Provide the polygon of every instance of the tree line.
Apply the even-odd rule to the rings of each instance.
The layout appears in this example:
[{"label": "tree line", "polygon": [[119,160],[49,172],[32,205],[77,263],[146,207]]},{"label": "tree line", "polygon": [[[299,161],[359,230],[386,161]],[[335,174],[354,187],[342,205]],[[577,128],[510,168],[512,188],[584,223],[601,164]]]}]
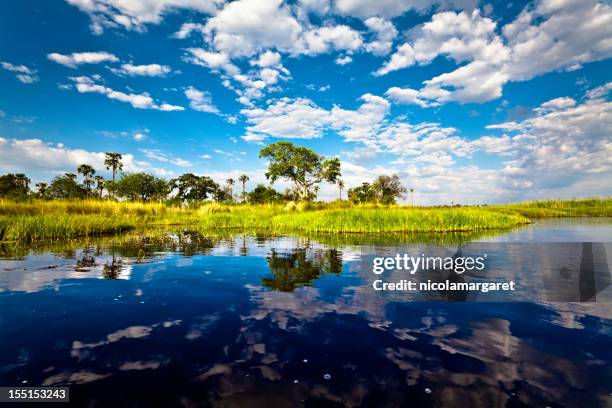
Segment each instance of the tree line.
[{"label": "tree line", "polygon": [[[223,184],[219,184],[209,177],[187,173],[169,180],[143,172],[123,173],[122,154],[108,151],[105,155],[104,167],[111,172],[112,179],[104,179],[90,164],[82,164],[76,169],[76,173],[66,173],[55,177],[48,183],[42,182],[36,183],[34,192],[30,189],[31,180],[24,174],[7,174],[0,176],[0,197],[16,200],[22,200],[30,198],[49,199],[75,199],[92,198],[119,199],[137,201],[167,201],[190,202],[212,200],[219,202],[241,202],[255,204],[289,201],[315,201],[322,181],[338,186],[340,200],[345,186],[341,177],[340,160],[336,158],[326,158],[305,147],[296,146],[289,142],[282,141],[267,146],[261,149],[259,156],[268,160],[268,168],[265,174],[271,185],[258,184],[252,191],[247,192],[246,185],[250,178],[245,173],[237,179],[229,178]],[[393,204],[408,191],[401,183],[397,175],[380,176],[372,183],[364,183],[360,186],[347,190],[347,199],[355,203],[374,203]],[[275,190],[272,186],[279,178],[291,182],[292,187],[282,192]],[[238,194],[234,195],[234,187],[237,180],[240,184]]]}]

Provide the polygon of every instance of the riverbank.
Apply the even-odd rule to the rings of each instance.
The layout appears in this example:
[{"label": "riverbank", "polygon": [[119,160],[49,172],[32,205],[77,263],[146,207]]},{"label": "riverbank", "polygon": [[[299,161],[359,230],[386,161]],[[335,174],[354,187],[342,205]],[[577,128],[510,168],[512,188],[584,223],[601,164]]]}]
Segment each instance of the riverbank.
[{"label": "riverbank", "polygon": [[585,200],[531,202],[499,206],[443,207],[381,206],[374,205],[358,206],[344,202],[320,203],[249,205],[206,203],[196,208],[182,208],[159,203],[138,203],[95,200],[13,202],[0,199],[0,241],[31,243],[122,233],[131,230],[156,226],[185,225],[201,230],[244,229],[266,230],[275,233],[295,231],[331,233],[373,233],[452,232],[510,228],[529,223],[529,218],[581,216],[612,216],[612,199],[591,199]]}]

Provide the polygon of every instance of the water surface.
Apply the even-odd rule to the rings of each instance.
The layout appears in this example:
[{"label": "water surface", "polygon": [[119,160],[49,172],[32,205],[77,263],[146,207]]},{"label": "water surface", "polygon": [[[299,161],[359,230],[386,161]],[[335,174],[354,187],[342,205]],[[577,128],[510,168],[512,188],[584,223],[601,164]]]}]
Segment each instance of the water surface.
[{"label": "water surface", "polygon": [[[70,385],[73,406],[177,406],[200,407],[422,406],[485,407],[556,406],[604,407],[612,404],[612,314],[610,288],[598,283],[597,294],[582,303],[551,301],[545,290],[560,280],[547,274],[563,256],[561,249],[540,257],[542,249],[516,251],[515,243],[592,243],[600,264],[610,257],[611,220],[547,220],[516,230],[477,235],[417,236],[277,236],[246,234],[213,236],[183,231],[79,242],[42,248],[0,246],[0,385]],[[374,277],[361,263],[365,253],[382,253],[404,247],[419,251],[424,248],[453,251],[471,245],[490,245],[495,242],[506,267],[497,268],[504,276],[522,281],[515,299],[428,296],[375,292],[370,285]],[[560,275],[569,282],[580,277]]]}]

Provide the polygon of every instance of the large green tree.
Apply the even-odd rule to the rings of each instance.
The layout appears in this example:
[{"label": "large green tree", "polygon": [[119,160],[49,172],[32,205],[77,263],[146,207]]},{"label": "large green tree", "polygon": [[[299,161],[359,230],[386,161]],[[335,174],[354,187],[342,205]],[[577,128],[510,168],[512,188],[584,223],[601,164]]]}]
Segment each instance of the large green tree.
[{"label": "large green tree", "polygon": [[15,199],[23,199],[27,197],[29,193],[29,189],[30,179],[24,174],[18,173],[20,174],[8,174],[0,176],[0,197]]},{"label": "large green tree", "polygon": [[81,198],[85,197],[85,191],[82,186],[77,183],[77,176],[72,173],[67,173],[60,176],[56,176],[52,181],[48,189],[48,195],[53,198],[58,199]]},{"label": "large green tree", "polygon": [[395,174],[391,176],[382,175],[376,178],[372,185],[374,191],[378,201],[383,204],[394,204],[398,198],[404,197],[403,196],[408,190],[402,185],[399,175]]},{"label": "large green tree", "polygon": [[363,183],[362,185],[348,190],[348,199],[352,202],[358,204],[362,204],[374,202],[376,201],[374,191],[370,183]]},{"label": "large green tree", "polygon": [[143,172],[138,173],[124,174],[114,185],[115,191],[118,196],[129,199],[134,201],[138,200],[143,201],[162,200],[169,194],[171,187],[169,182],[165,180]]},{"label": "large green tree", "polygon": [[272,187],[268,187],[262,184],[258,184],[253,190],[247,194],[247,199],[250,204],[258,204],[278,202],[283,200],[282,194],[278,192],[274,189]]},{"label": "large green tree", "polygon": [[279,178],[283,178],[291,181],[294,185],[295,192],[300,200],[307,200],[312,199],[315,195],[318,184],[324,181],[334,184],[341,177],[340,168],[340,160],[337,158],[328,159],[305,147],[295,146],[293,143],[282,141],[267,146],[260,151],[260,157],[265,158],[269,160],[268,169],[265,176],[273,183]]},{"label": "large green tree", "polygon": [[218,184],[213,181],[210,177],[204,176],[198,176],[191,173],[186,173],[172,180],[173,189],[177,189],[177,198],[184,200],[205,200],[210,196],[214,195],[219,188]]}]

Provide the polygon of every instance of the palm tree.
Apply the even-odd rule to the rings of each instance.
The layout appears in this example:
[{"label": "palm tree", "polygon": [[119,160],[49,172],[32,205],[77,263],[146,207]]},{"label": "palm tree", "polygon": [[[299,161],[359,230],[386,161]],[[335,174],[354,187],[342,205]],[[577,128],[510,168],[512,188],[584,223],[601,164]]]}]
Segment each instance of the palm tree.
[{"label": "palm tree", "polygon": [[92,180],[94,173],[95,175],[95,170],[92,166],[85,164],[83,164],[78,167],[77,172],[83,176],[83,184],[85,187],[89,195],[91,192],[91,187],[93,180]]},{"label": "palm tree", "polygon": [[112,168],[112,177],[114,183],[115,181],[115,176],[117,171],[121,171],[123,167],[122,161],[122,156],[120,153],[112,152],[107,152],[105,155],[105,161],[104,163],[107,170]]},{"label": "palm tree", "polygon": [[337,182],[339,190],[339,199],[342,200],[342,192],[345,186],[343,180],[339,179]]},{"label": "palm tree", "polygon": [[232,199],[233,201],[233,185],[235,184],[235,180],[232,178],[228,178],[226,181],[226,182],[229,187],[230,196]]},{"label": "palm tree", "polygon": [[[123,167],[122,161],[122,154],[115,152],[106,152],[105,155],[105,161],[104,163],[107,170],[112,168],[112,189],[109,188],[109,191],[114,191],[115,181],[117,171],[121,171]],[[113,195],[114,197],[114,192]]]},{"label": "palm tree", "polygon": [[98,176],[95,176],[96,187],[97,193],[100,198],[102,198],[103,191],[104,187],[105,180],[102,176],[96,175]]},{"label": "palm tree", "polygon": [[411,199],[411,205],[414,206],[414,194],[415,190],[414,188],[410,188],[409,191],[410,191]]},{"label": "palm tree", "polygon": [[249,177],[245,174],[242,174],[239,178],[239,180],[242,184],[242,201],[243,203],[246,202],[246,182],[249,181]]}]

